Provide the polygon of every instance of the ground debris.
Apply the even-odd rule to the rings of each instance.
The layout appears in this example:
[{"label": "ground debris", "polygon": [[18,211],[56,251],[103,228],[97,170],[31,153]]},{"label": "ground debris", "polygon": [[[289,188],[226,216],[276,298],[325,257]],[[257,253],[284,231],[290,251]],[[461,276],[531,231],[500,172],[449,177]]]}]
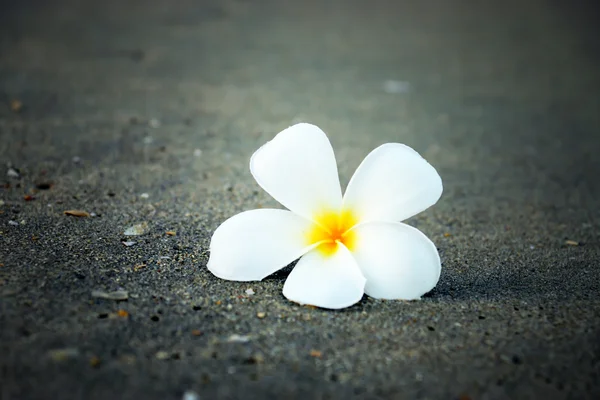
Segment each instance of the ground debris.
[{"label": "ground debris", "polygon": [[48,351],[48,355],[53,361],[57,361],[61,362],[69,359],[79,357],[79,350],[76,348],[61,348],[59,349],[55,349]]},{"label": "ground debris", "polygon": [[321,358],[322,356],[322,352],[318,350],[312,349],[309,354],[310,354],[311,357],[317,358]]},{"label": "ground debris", "polygon": [[112,292],[104,292],[95,290],[90,294],[95,298],[100,298],[110,300],[121,301],[126,300],[130,297],[129,296],[128,292],[124,290],[119,290]]},{"label": "ground debris", "polygon": [[124,246],[129,247],[130,247],[136,244],[138,242],[132,241],[123,241],[121,242]]},{"label": "ground debris", "polygon": [[572,240],[566,240],[565,243],[565,245],[572,246],[579,246],[580,244],[580,242]]},{"label": "ground debris", "polygon": [[166,231],[166,235],[170,236],[174,236],[176,235],[176,231],[172,231],[173,230],[169,231]]},{"label": "ground debris", "polygon": [[90,215],[88,212],[81,210],[65,210],[63,213],[68,216],[81,217],[90,217]]},{"label": "ground debris", "polygon": [[246,294],[250,296],[250,295],[254,295],[255,293],[253,289],[252,288],[248,288],[245,292]]},{"label": "ground debris", "polygon": [[184,393],[182,399],[183,400],[200,400],[200,397],[196,392],[189,390],[185,392]]},{"label": "ground debris", "polygon": [[250,337],[245,335],[233,334],[232,334],[225,340],[229,343],[246,343],[250,341]]},{"label": "ground debris", "polygon": [[143,222],[129,227],[122,233],[126,236],[137,236],[142,235],[146,233],[148,229],[148,224],[145,222]]},{"label": "ground debris", "polygon": [[101,363],[100,357],[94,356],[90,358],[89,363],[91,367],[98,367]]},{"label": "ground debris", "polygon": [[17,169],[10,167],[7,171],[7,176],[10,178],[19,179],[20,177],[20,173]]},{"label": "ground debris", "polygon": [[10,108],[13,112],[17,113],[21,111],[23,107],[23,103],[21,101],[17,99],[14,99],[10,101]]}]

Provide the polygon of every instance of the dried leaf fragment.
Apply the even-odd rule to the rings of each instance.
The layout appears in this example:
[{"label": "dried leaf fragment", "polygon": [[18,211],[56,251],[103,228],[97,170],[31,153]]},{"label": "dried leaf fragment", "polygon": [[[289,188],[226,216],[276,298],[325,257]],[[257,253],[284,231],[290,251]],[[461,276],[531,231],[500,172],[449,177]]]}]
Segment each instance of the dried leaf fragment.
[{"label": "dried leaf fragment", "polygon": [[88,212],[81,210],[65,210],[63,213],[66,215],[70,216],[79,217],[90,217],[90,215]]},{"label": "dried leaf fragment", "polygon": [[166,235],[170,236],[174,236],[176,235],[176,231],[166,231]]},{"label": "dried leaf fragment", "polygon": [[65,361],[68,359],[74,358],[78,356],[79,356],[79,350],[76,348],[61,348],[57,349],[50,350],[47,355],[54,361]]},{"label": "dried leaf fragment", "polygon": [[23,103],[20,100],[14,99],[10,101],[10,107],[11,111],[15,112],[19,112],[21,111],[23,107]]},{"label": "dried leaf fragment", "polygon": [[101,363],[100,357],[94,356],[90,358],[89,363],[91,367],[98,367]]},{"label": "dried leaf fragment", "polygon": [[318,350],[313,349],[310,351],[310,355],[311,357],[320,358],[322,357],[322,352]]}]

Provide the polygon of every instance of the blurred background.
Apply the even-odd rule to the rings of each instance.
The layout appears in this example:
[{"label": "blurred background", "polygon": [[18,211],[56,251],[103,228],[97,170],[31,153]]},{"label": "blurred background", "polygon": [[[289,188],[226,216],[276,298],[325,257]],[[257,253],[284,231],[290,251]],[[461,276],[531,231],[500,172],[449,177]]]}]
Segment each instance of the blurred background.
[{"label": "blurred background", "polygon": [[[211,398],[287,396],[301,398],[365,397],[370,398],[582,398],[599,394],[599,265],[600,39],[596,2],[456,0],[394,1],[159,0],[101,1],[61,0],[0,1],[0,297],[0,398],[180,398],[186,391]],[[255,298],[246,295],[247,286],[219,281],[206,271],[208,244],[215,227],[235,212],[277,204],[258,188],[247,169],[251,154],[279,131],[301,120],[319,125],[332,140],[344,185],[367,152],[385,142],[402,142],[418,150],[441,174],[446,192],[435,207],[409,221],[433,239],[442,254],[443,273],[438,287],[421,303],[364,301],[341,314],[302,308],[280,296],[286,272],[254,285]],[[115,291],[122,288],[135,296],[122,303],[89,297],[93,290]],[[124,237],[126,228],[141,225],[140,237]],[[232,345],[227,338],[233,333],[253,338]],[[81,218],[66,216],[63,211],[76,209],[89,215]]]}]

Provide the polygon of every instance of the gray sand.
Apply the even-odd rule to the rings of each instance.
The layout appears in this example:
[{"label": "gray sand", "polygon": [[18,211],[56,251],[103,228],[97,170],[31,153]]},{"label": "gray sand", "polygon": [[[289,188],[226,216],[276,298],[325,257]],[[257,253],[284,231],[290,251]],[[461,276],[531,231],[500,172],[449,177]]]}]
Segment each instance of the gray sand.
[{"label": "gray sand", "polygon": [[[600,211],[600,113],[600,47],[592,9],[549,0],[494,2],[445,1],[403,2],[330,1],[326,2],[230,1],[90,1],[2,2],[0,13],[0,377],[0,399],[182,399],[246,398],[348,399],[355,398],[525,399],[600,398]],[[277,204],[254,183],[247,166],[252,152],[282,129],[299,120],[318,124],[328,133],[336,151],[343,185],[369,150],[387,141],[404,142],[423,154],[442,176],[446,191],[437,205],[408,221],[436,242],[444,265],[439,285],[420,302],[363,300],[356,306],[337,312],[298,306],[280,294],[289,267],[259,283],[221,282],[205,269],[211,232],[223,221],[239,211]],[[92,292],[128,291],[125,302],[92,296]],[[133,238],[122,235],[126,227],[146,223],[146,233]],[[66,216],[62,212],[73,209],[94,213],[89,217]]]}]

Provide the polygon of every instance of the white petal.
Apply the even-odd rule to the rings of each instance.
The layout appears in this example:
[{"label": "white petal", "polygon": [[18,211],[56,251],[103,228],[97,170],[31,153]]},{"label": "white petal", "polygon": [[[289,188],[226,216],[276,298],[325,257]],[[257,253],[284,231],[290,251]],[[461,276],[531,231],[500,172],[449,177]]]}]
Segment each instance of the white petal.
[{"label": "white petal", "polygon": [[441,270],[439,254],[434,244],[419,230],[403,223],[372,222],[355,227],[357,234],[356,246],[352,253],[367,281],[365,288],[365,293],[372,297],[387,299],[417,299],[432,289],[438,282]]},{"label": "white petal", "polygon": [[321,129],[311,124],[301,123],[290,127],[280,133],[254,153],[250,161],[250,169],[258,184],[274,198],[290,210],[309,219],[316,213],[326,210],[339,210],[342,202],[342,196],[334,153],[328,138]]},{"label": "white petal", "polygon": [[237,281],[245,281],[260,280],[294,261],[307,252],[312,246],[307,245],[306,236],[312,222],[300,217],[287,210],[265,209],[259,209],[240,213],[230,218],[217,228],[212,237],[210,247],[210,256],[207,266],[210,271],[219,278]]},{"label": "white petal", "polygon": [[354,174],[350,181],[344,197],[344,207],[353,210],[361,222],[370,221],[401,221],[414,215],[426,209],[437,202],[442,193],[442,184],[441,179],[436,170],[414,150],[407,146],[396,143],[387,143],[373,150],[363,161]]},{"label": "white petal", "polygon": [[350,306],[361,300],[364,292],[365,279],[350,252],[342,245],[338,245],[338,249],[332,255],[324,255],[317,249],[312,250],[301,258],[288,277],[283,288],[283,293],[289,300],[303,304],[308,304],[324,308],[338,309]]}]

